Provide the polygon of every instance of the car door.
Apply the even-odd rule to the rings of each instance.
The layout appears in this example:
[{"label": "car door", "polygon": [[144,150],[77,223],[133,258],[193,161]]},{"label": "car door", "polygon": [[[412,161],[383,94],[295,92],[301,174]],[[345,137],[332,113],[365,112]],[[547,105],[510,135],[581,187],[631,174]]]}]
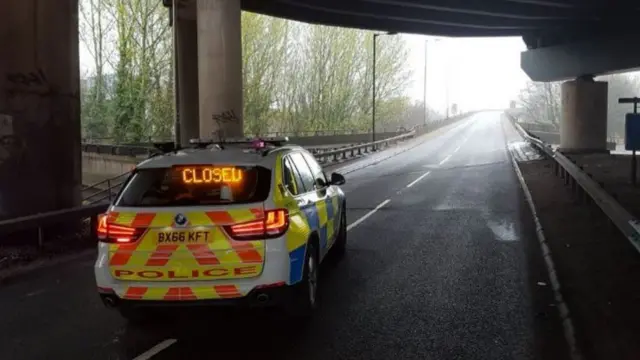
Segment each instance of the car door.
[{"label": "car door", "polygon": [[333,245],[338,233],[340,225],[340,221],[342,214],[342,208],[340,205],[340,192],[338,187],[329,183],[329,179],[321,166],[312,154],[304,152],[303,154],[316,178],[316,183],[324,183],[326,188],[326,193],[325,200],[327,211],[327,215],[330,223],[328,236],[329,248]]},{"label": "car door", "polygon": [[335,223],[334,219],[335,213],[331,196],[333,189],[329,186],[324,173],[313,157],[304,152],[297,152],[290,155],[303,180],[307,188],[312,187],[307,199],[314,205],[309,209],[309,217],[317,225],[320,244],[320,253],[321,259],[327,253],[333,242],[335,237]]},{"label": "car door", "polygon": [[323,168],[317,161],[314,156],[307,152],[304,152],[303,155],[310,167],[316,181],[316,185],[321,188],[326,188],[325,198],[324,196],[327,211],[327,215],[329,224],[328,229],[328,248],[330,248],[335,240],[339,230],[341,213],[339,190],[337,186],[329,184],[329,180],[326,175]]}]

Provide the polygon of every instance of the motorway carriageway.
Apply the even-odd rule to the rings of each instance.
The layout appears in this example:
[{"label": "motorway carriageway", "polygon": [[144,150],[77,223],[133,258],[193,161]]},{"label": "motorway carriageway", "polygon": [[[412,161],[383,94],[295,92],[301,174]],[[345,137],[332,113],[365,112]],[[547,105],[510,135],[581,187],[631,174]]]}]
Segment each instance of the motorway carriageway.
[{"label": "motorway carriageway", "polygon": [[347,173],[348,237],[348,253],[342,261],[322,267],[320,307],[311,323],[304,327],[283,321],[274,314],[226,314],[200,308],[194,317],[184,316],[145,328],[128,325],[116,312],[105,308],[97,296],[93,274],[93,255],[55,266],[0,287],[0,359],[213,359],[222,356],[232,359],[244,359],[250,357],[285,359],[564,359],[561,328],[553,310],[552,288],[538,285],[548,281],[535,234],[534,224],[506,149],[504,127],[508,125],[499,112],[483,112],[426,136],[424,142],[393,157]]}]

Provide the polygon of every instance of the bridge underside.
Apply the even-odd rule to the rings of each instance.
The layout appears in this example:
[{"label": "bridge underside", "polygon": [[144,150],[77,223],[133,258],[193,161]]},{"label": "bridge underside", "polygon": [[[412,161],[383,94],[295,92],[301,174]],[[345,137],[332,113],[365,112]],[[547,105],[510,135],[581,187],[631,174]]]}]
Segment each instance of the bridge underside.
[{"label": "bridge underside", "polygon": [[[640,32],[636,24],[640,8],[635,0],[623,0],[614,2],[607,0],[580,1],[576,0],[492,0],[476,1],[454,0],[242,0],[242,6],[245,10],[317,24],[352,27],[372,30],[456,37],[522,36],[529,50],[522,55],[522,68],[533,80],[540,81],[564,80],[588,74],[600,74],[640,67],[640,56],[633,46],[626,46],[628,37],[632,38]],[[602,56],[610,51],[614,56]]]},{"label": "bridge underside", "polygon": [[[314,23],[409,33],[445,36],[522,36],[529,50],[523,54],[522,68],[535,80],[549,81],[640,67],[640,55],[633,45],[626,47],[623,35],[631,41],[638,32],[634,20],[640,11],[635,1],[576,0],[357,0],[181,0],[177,25],[179,104],[182,123],[178,128],[184,141],[193,135],[209,135],[223,129],[230,137],[242,132],[242,89],[240,9]],[[78,0],[4,0],[0,17],[0,135],[3,142],[0,151],[0,217],[10,217],[77,205],[80,201],[80,124],[78,30]],[[602,104],[603,86],[582,83],[566,87],[566,100],[577,109],[583,104]],[[584,114],[577,110],[566,114]],[[172,0],[162,0],[168,6]],[[589,114],[601,114],[599,109]]]}]

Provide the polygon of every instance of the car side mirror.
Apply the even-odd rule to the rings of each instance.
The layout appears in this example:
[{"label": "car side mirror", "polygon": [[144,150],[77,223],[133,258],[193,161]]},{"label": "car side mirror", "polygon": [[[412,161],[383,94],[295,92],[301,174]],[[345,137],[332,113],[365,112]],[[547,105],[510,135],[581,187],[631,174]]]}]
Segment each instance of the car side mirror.
[{"label": "car side mirror", "polygon": [[342,185],[346,183],[346,180],[344,176],[338,173],[332,173],[331,176],[331,185]]},{"label": "car side mirror", "polygon": [[316,180],[316,188],[318,189],[322,189],[326,188],[329,184],[327,184],[323,178],[318,177]]}]

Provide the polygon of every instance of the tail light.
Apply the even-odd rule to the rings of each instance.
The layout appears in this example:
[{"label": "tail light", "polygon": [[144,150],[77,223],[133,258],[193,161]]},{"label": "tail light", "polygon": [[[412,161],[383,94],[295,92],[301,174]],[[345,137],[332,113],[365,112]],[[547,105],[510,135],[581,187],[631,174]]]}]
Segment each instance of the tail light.
[{"label": "tail light", "polygon": [[263,219],[224,227],[227,233],[235,240],[256,240],[268,238],[275,238],[281,236],[287,231],[289,224],[288,210],[284,209],[266,210]]},{"label": "tail light", "polygon": [[112,224],[107,221],[108,215],[106,214],[101,214],[98,218],[98,224],[97,233],[99,242],[112,243],[131,243],[137,241],[144,232],[145,228],[138,228],[120,225]]}]

